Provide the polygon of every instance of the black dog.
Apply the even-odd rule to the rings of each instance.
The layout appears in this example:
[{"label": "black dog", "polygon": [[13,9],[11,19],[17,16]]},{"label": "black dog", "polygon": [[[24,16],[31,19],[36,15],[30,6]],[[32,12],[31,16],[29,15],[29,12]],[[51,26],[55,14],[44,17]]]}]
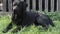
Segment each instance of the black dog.
[{"label": "black dog", "polygon": [[21,26],[23,29],[24,26],[28,26],[32,24],[33,24],[37,25],[35,26],[42,25],[43,28],[48,29],[48,26],[49,24],[53,26],[54,27],[55,26],[50,18],[46,15],[39,13],[41,14],[35,13],[37,12],[33,12],[29,11],[31,12],[26,11],[27,5],[24,1],[20,1],[17,5],[18,6],[14,9],[14,13],[12,15],[12,21],[11,22],[3,32],[5,33],[11,29],[12,27],[12,23],[17,25],[17,28],[11,32],[19,32],[17,31],[21,29]]}]

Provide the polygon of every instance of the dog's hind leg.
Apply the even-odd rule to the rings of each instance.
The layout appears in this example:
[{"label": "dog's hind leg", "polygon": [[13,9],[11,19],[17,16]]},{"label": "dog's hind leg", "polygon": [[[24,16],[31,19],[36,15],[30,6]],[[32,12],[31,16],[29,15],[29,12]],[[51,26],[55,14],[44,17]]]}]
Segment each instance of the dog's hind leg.
[{"label": "dog's hind leg", "polygon": [[43,29],[47,30],[48,29],[48,25],[46,24],[42,24],[39,22],[40,23],[36,22],[34,23],[36,27],[37,26],[41,25],[43,28]]},{"label": "dog's hind leg", "polygon": [[41,25],[43,28],[47,30],[49,25],[49,24],[46,23],[46,21],[39,17],[38,16],[35,20],[34,24],[37,26]]}]

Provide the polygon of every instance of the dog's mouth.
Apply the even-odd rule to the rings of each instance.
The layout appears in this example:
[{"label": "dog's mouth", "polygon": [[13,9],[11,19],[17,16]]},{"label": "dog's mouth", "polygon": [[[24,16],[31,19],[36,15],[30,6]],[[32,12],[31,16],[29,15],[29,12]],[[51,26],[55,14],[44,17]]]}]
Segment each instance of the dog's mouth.
[{"label": "dog's mouth", "polygon": [[16,9],[17,6],[13,6],[13,10]]}]

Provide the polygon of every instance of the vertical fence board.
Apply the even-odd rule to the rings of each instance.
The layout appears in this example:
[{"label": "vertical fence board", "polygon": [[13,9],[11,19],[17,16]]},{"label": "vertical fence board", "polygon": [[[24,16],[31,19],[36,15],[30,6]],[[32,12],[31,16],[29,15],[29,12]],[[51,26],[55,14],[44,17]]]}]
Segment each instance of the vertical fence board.
[{"label": "vertical fence board", "polygon": [[58,0],[58,11],[60,11],[60,0]]},{"label": "vertical fence board", "polygon": [[3,0],[3,11],[6,12],[6,0]]},{"label": "vertical fence board", "polygon": [[2,5],[4,4],[0,3],[0,11],[2,11],[3,10]]},{"label": "vertical fence board", "polygon": [[39,0],[39,10],[42,11],[42,0]]},{"label": "vertical fence board", "polygon": [[58,10],[58,0],[57,1],[57,12]]},{"label": "vertical fence board", "polygon": [[45,0],[45,11],[48,11],[48,0]]},{"label": "vertical fence board", "polygon": [[45,0],[45,11],[48,11],[48,0]]},{"label": "vertical fence board", "polygon": [[12,0],[8,0],[8,4],[9,12],[12,12],[13,10]]},{"label": "vertical fence board", "polygon": [[32,0],[32,4],[33,2],[32,7],[33,7],[32,10],[36,10],[36,0]]},{"label": "vertical fence board", "polygon": [[23,1],[25,0],[20,0]]},{"label": "vertical fence board", "polygon": [[51,12],[54,11],[54,0],[51,0]]},{"label": "vertical fence board", "polygon": [[[42,11],[42,9],[45,9],[45,11],[48,11],[48,1],[50,0],[43,0],[44,3],[42,3],[42,0],[37,1],[40,3],[38,3],[39,5],[39,10]],[[29,2],[31,1],[29,0],[26,0],[27,5],[28,3],[27,11],[30,11],[30,8],[32,10],[36,10],[36,5],[37,7],[36,3],[36,0],[31,0],[33,2]],[[12,0],[8,0],[8,3],[9,12],[12,12],[13,11],[12,6],[13,8],[12,4]],[[54,0],[51,0],[50,4],[51,2],[51,12],[55,11],[54,10]],[[6,2],[7,0],[3,0],[3,11],[6,12]],[[57,0],[57,8],[56,6],[57,11],[60,11],[60,0]],[[24,0],[14,0],[18,3],[20,1],[26,1]],[[32,3],[32,7],[31,4],[30,3]],[[44,6],[42,6],[43,4]],[[44,4],[45,2],[45,5]],[[42,8],[43,7],[45,8]],[[50,8],[50,7],[49,6],[49,8]]]},{"label": "vertical fence board", "polygon": [[30,0],[26,0],[27,5],[28,3],[27,11],[31,10],[30,9],[29,6],[30,8]]}]

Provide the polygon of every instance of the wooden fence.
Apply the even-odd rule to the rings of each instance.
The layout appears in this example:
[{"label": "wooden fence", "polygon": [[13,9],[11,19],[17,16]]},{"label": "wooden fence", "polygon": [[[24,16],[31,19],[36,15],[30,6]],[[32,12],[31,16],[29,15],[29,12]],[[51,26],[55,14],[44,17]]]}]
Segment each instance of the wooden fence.
[{"label": "wooden fence", "polygon": [[[20,1],[24,1],[28,4],[27,11],[32,10],[34,10],[39,11],[37,10],[44,11],[50,11],[48,12],[60,11],[60,0],[22,0]],[[11,12],[13,11],[12,6],[13,8],[12,4],[12,0],[3,0],[3,11],[6,12],[6,11]],[[21,0],[13,0],[17,2]]]}]

